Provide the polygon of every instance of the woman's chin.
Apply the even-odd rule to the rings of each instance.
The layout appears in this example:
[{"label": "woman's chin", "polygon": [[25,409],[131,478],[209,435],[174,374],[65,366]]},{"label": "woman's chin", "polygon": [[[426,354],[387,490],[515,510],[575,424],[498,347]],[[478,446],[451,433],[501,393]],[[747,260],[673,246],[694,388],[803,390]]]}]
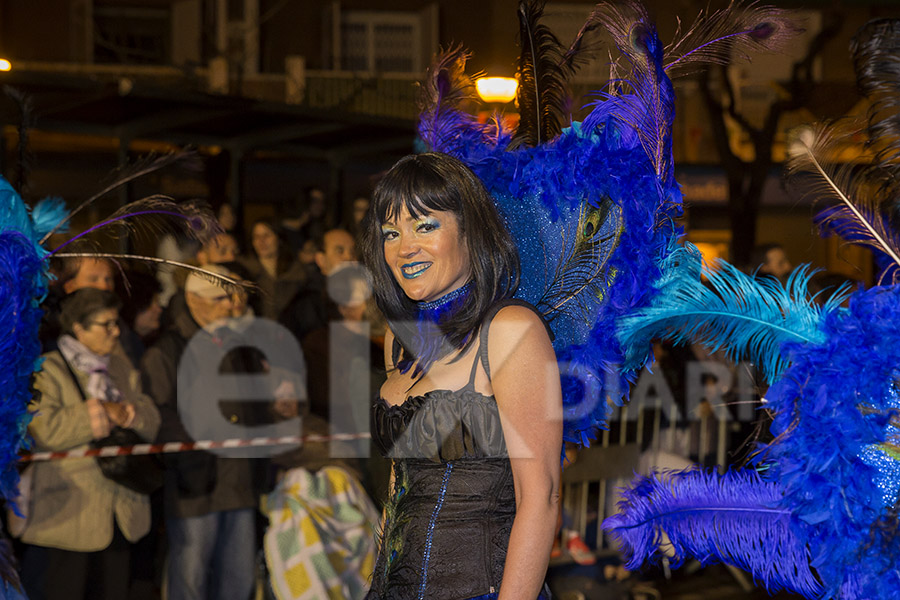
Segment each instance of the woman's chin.
[{"label": "woman's chin", "polygon": [[416,286],[411,285],[407,282],[403,282],[407,284],[405,285],[401,284],[401,288],[409,299],[415,302],[420,302],[425,301],[425,299],[428,295],[427,291],[422,286],[414,285]]}]

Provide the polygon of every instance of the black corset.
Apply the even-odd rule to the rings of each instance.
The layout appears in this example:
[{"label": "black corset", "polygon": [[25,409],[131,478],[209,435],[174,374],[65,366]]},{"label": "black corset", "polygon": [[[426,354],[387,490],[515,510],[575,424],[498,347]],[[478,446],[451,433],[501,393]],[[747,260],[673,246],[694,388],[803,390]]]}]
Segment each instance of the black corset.
[{"label": "black corset", "polygon": [[460,391],[432,391],[423,396],[411,397],[401,405],[391,407],[379,398],[372,406],[372,429],[374,442],[384,455],[394,459],[394,494],[386,509],[387,521],[374,571],[372,590],[367,598],[389,600],[463,600],[499,591],[510,532],[515,513],[515,494],[512,475],[495,400],[470,390]]}]

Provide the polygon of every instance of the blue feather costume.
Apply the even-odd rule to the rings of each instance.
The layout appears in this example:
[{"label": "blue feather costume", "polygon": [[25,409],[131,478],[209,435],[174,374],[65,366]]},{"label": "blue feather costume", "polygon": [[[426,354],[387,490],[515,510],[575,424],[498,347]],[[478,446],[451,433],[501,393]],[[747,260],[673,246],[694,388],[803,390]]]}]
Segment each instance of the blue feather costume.
[{"label": "blue feather costume", "polygon": [[[694,273],[700,264],[689,256],[654,284],[660,291],[650,306],[618,321],[618,336],[634,366],[640,365],[650,338],[663,337],[679,342],[695,341],[727,352],[734,359],[753,359],[771,382],[765,401],[773,416],[773,442],[761,446],[748,469],[719,476],[696,471],[640,479],[624,492],[620,514],[607,520],[603,526],[622,542],[632,567],[659,558],[661,545],[669,548],[679,562],[690,555],[704,562],[721,561],[743,567],[771,590],[788,589],[810,598],[853,600],[900,597],[900,542],[897,519],[900,508],[900,299],[900,241],[885,211],[885,195],[894,204],[898,197],[897,180],[884,184],[884,171],[896,171],[896,137],[884,122],[869,122],[869,131],[888,135],[869,143],[892,161],[857,170],[830,164],[829,153],[838,137],[827,127],[796,143],[788,172],[809,171],[817,177],[819,198],[832,197],[839,202],[815,218],[825,232],[874,249],[883,260],[881,280],[895,285],[855,291],[840,289],[819,307],[805,294],[810,271],[799,268],[784,287],[773,280],[755,280],[722,263],[720,272],[705,272],[714,292],[702,291]],[[889,85],[875,80],[881,72],[858,56],[856,62],[873,88],[893,90],[896,107],[896,75],[892,69]],[[894,116],[872,111],[870,119],[889,121]],[[883,49],[868,50],[877,58]]]},{"label": "blue feather costume", "polygon": [[65,216],[64,204],[58,199],[47,199],[36,205],[31,214],[19,195],[6,180],[0,177],[0,279],[2,283],[0,294],[0,320],[5,324],[0,338],[0,391],[0,431],[6,432],[0,438],[0,495],[7,500],[13,500],[18,494],[17,454],[25,445],[25,432],[31,416],[26,409],[31,400],[30,383],[32,373],[39,368],[41,348],[38,339],[38,330],[43,312],[39,306],[47,292],[48,272],[44,258],[47,253],[40,244],[41,238]]}]

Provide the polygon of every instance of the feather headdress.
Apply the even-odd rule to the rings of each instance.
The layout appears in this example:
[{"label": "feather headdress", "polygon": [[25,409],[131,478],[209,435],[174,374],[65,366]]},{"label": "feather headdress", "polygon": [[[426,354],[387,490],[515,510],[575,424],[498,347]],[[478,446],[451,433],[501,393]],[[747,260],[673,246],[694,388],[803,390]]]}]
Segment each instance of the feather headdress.
[{"label": "feather headdress", "polygon": [[[555,346],[563,377],[566,440],[586,445],[605,422],[609,404],[623,402],[631,375],[616,368],[624,359],[622,345],[610,334],[619,318],[649,304],[658,291],[646,283],[659,280],[661,263],[669,255],[681,230],[674,223],[681,210],[681,195],[672,175],[671,130],[674,113],[674,95],[667,71],[665,48],[644,8],[634,2],[601,3],[569,46],[563,45],[542,22],[543,1],[521,1],[519,11],[521,50],[518,65],[518,127],[507,132],[499,123],[489,131],[461,111],[470,86],[462,71],[465,54],[457,49],[439,56],[425,84],[420,131],[428,150],[451,153],[471,167],[489,189],[516,240],[522,261],[522,277],[517,296],[536,305],[550,323],[556,337]],[[720,38],[703,40],[704,49],[691,54],[686,42],[676,42],[674,62],[698,64],[729,53],[742,35],[760,47],[776,39],[775,26],[763,31],[762,23],[783,23],[778,10],[748,5],[740,20],[716,13],[716,26],[699,23],[688,33],[699,45],[702,31]],[[610,34],[622,56],[611,79],[583,123],[571,121],[568,82],[577,69],[596,54],[596,46],[586,38],[603,29]]]},{"label": "feather headdress", "polygon": [[[795,274],[785,287],[762,288],[730,268],[709,277],[717,302],[739,294],[757,297],[748,304],[740,304],[748,319],[760,319],[751,337],[725,325],[735,317],[733,310],[705,312],[710,304],[687,296],[705,297],[689,273],[696,268],[672,269],[655,284],[662,291],[645,314],[623,321],[622,334],[639,349],[646,335],[683,336],[725,347],[736,341],[741,348],[763,347],[762,337],[770,340],[763,354],[777,358],[768,368],[771,385],[766,394],[766,406],[772,417],[773,442],[762,446],[752,460],[778,492],[759,503],[778,512],[784,526],[772,537],[766,537],[766,549],[778,555],[777,566],[753,561],[740,553],[761,546],[750,539],[760,530],[758,516],[748,517],[738,532],[705,518],[706,509],[717,506],[725,512],[713,518],[724,520],[735,509],[719,502],[723,498],[758,500],[759,481],[748,479],[720,480],[693,474],[670,478],[665,482],[639,479],[626,494],[625,513],[606,522],[628,546],[635,564],[657,552],[646,530],[672,532],[680,540],[675,552],[705,560],[711,556],[749,569],[758,580],[770,581],[771,568],[787,564],[788,587],[809,598],[853,600],[894,597],[900,595],[899,548],[896,522],[900,499],[900,399],[898,357],[900,345],[900,286],[895,283],[900,245],[886,210],[894,200],[891,184],[884,185],[884,174],[891,171],[892,153],[883,139],[869,143],[871,163],[841,164],[835,157],[844,133],[833,125],[808,132],[792,142],[789,171],[792,182],[804,184],[819,200],[834,199],[836,203],[816,217],[822,228],[874,249],[893,264],[881,277],[894,285],[852,292],[840,291],[820,309],[814,309],[803,293],[802,275]],[[892,89],[871,74],[884,72],[884,64],[867,70],[865,89]],[[889,62],[890,44],[886,49],[868,48],[869,60]],[[751,307],[760,302],[773,308],[767,315]],[[778,547],[803,550],[785,558]],[[744,537],[741,547],[734,546],[734,533]],[[876,124],[886,123],[881,112]],[[836,307],[844,300],[848,308]]]}]

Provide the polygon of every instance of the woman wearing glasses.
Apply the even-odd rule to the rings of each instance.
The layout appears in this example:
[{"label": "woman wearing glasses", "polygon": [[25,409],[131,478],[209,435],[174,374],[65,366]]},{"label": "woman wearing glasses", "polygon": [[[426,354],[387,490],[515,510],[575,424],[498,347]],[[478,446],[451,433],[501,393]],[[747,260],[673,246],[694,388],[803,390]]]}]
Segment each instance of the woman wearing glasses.
[{"label": "woman wearing glasses", "polygon": [[[21,540],[29,544],[23,557],[23,579],[30,597],[49,600],[90,598],[119,599],[128,597],[130,543],[138,540],[150,530],[150,498],[105,477],[93,456],[35,463],[33,467],[32,493],[28,506],[19,506],[29,513]],[[130,428],[147,440],[154,439],[161,420],[154,403],[141,392],[139,375],[124,356],[113,352],[119,335],[119,298],[112,292],[85,287],[69,295],[61,303],[61,323],[63,332],[58,341],[58,350],[44,355],[44,362],[34,381],[33,418],[28,428],[37,451],[65,451],[84,448],[92,441],[106,438],[114,427]]]}]

